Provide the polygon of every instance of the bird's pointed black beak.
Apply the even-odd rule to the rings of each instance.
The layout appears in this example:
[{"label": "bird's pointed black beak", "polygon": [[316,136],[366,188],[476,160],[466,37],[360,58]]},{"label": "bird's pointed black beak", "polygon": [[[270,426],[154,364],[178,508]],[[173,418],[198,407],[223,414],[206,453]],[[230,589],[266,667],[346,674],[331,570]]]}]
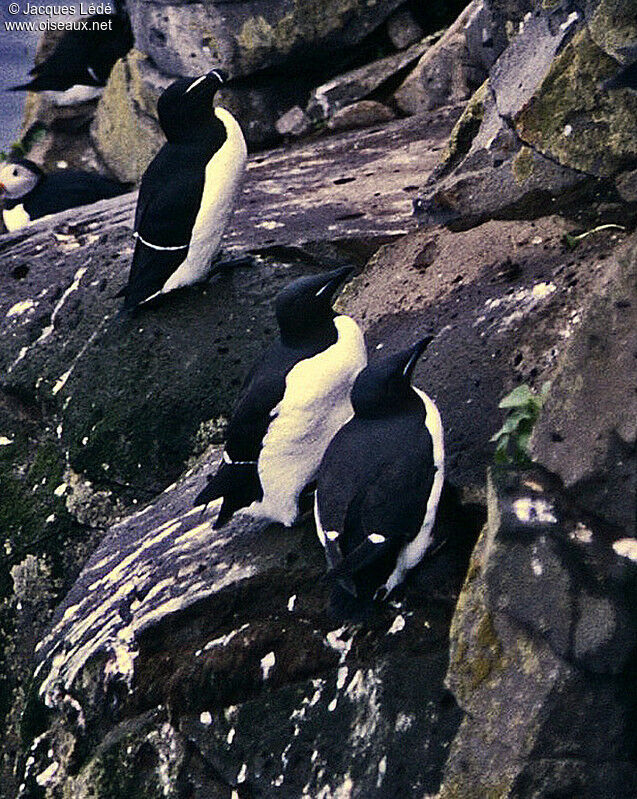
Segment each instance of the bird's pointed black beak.
[{"label": "bird's pointed black beak", "polygon": [[316,292],[316,297],[324,296],[330,300],[333,298],[337,290],[342,284],[354,271],[354,267],[348,266],[334,270],[323,275],[324,280]]},{"label": "bird's pointed black beak", "polygon": [[402,370],[402,376],[407,380],[411,380],[411,378],[415,365],[434,337],[430,335],[428,335],[416,343],[406,354],[407,358]]}]

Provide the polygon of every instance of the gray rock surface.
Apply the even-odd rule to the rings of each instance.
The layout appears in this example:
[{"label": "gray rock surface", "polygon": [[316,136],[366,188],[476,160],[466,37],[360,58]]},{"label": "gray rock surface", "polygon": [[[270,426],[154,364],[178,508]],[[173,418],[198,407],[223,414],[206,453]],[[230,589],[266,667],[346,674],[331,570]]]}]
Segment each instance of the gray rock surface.
[{"label": "gray rock surface", "polygon": [[549,795],[614,798],[635,795],[635,730],[632,722],[637,704],[634,682],[637,619],[632,602],[637,576],[637,565],[613,551],[612,541],[564,496],[554,478],[539,470],[522,473],[493,473],[489,488],[489,519],[476,548],[451,627],[452,649],[446,683],[466,714],[452,745],[439,798],[492,796],[524,799]]},{"label": "gray rock surface", "polygon": [[[468,99],[471,94],[471,79],[476,77],[468,71],[469,55],[465,30],[467,23],[476,10],[476,3],[471,3],[436,43],[424,53],[417,65],[395,92],[394,99],[401,111],[410,114],[418,114],[451,103],[456,103]],[[476,83],[482,83],[483,76]]]},{"label": "gray rock surface", "polygon": [[85,567],[37,649],[36,687],[28,713],[32,718],[41,702],[50,708],[48,728],[40,730],[25,767],[21,796],[34,796],[40,785],[49,797],[59,792],[100,797],[124,796],[143,780],[150,794],[186,792],[201,797],[248,791],[260,796],[347,795],[378,797],[412,788],[429,793],[437,789],[445,749],[458,724],[458,709],[444,698],[443,676],[447,658],[446,630],[452,605],[447,597],[422,604],[422,592],[416,593],[407,610],[387,606],[369,626],[337,625],[323,614],[327,586],[321,578],[324,554],[312,530],[304,527],[289,530],[252,522],[239,515],[221,530],[213,531],[214,505],[204,517],[191,504],[203,481],[204,470],[218,462],[217,449],[150,505],[112,528]]},{"label": "gray rock surface", "polygon": [[584,239],[576,250],[570,251],[563,242],[565,223],[555,216],[532,222],[489,222],[471,230],[453,233],[441,227],[417,232],[384,246],[344,291],[338,305],[363,323],[370,350],[392,351],[429,333],[435,337],[415,370],[415,381],[437,401],[445,428],[447,474],[454,484],[477,489],[484,485],[484,473],[492,458],[493,446],[488,440],[502,424],[503,414],[497,407],[499,400],[515,386],[526,382],[537,389],[554,375],[559,356],[582,325],[582,308],[616,267],[615,258],[626,257],[610,229]]},{"label": "gray rock surface", "polygon": [[637,250],[629,247],[613,260],[601,284],[595,289],[581,315],[581,322],[556,370],[545,408],[534,432],[532,450],[535,459],[559,475],[580,503],[592,512],[621,527],[628,536],[635,536],[637,512],[637,468],[636,455],[637,433],[637,371],[634,366],[637,349]]},{"label": "gray rock surface", "polygon": [[303,0],[293,4],[263,0],[200,3],[178,2],[169,5],[145,0],[131,0],[128,5],[137,46],[150,57],[158,68],[169,75],[195,75],[203,73],[218,65],[227,69],[232,77],[254,73],[266,68],[307,66],[309,60],[317,64],[323,59],[353,46],[385,21],[402,0],[385,0],[371,4],[358,0],[330,0],[329,4],[315,0]]},{"label": "gray rock surface", "polygon": [[382,103],[370,100],[361,100],[337,111],[327,123],[327,130],[338,131],[370,127],[374,125],[383,124],[395,118],[392,110]]},{"label": "gray rock surface", "polygon": [[408,7],[401,7],[392,14],[388,19],[386,23],[387,34],[394,47],[400,50],[404,49],[422,39],[424,31]]},{"label": "gray rock surface", "polygon": [[[416,61],[437,39],[439,35],[435,34],[414,44],[407,50],[370,63],[362,67],[340,75],[313,90],[307,105],[306,112],[311,119],[320,121],[328,119],[341,109],[355,102],[368,97],[385,83]],[[460,98],[449,98],[439,105],[448,105],[457,103]]]},{"label": "gray rock surface", "polygon": [[[635,206],[622,204],[614,183],[622,184],[622,173],[632,171],[637,160],[634,136],[635,95],[628,90],[603,91],[599,88],[604,79],[616,71],[616,61],[591,38],[590,28],[604,11],[593,2],[582,11],[558,4],[522,19],[517,33],[492,67],[488,81],[473,96],[452,137],[440,168],[431,176],[415,208],[423,224],[442,222],[469,225],[486,218],[536,215],[544,213],[549,202],[555,208],[604,203],[608,222],[619,216],[634,218]],[[627,6],[620,11],[604,15],[605,42],[614,41],[629,27]],[[591,208],[590,224],[594,224],[596,212]]]}]

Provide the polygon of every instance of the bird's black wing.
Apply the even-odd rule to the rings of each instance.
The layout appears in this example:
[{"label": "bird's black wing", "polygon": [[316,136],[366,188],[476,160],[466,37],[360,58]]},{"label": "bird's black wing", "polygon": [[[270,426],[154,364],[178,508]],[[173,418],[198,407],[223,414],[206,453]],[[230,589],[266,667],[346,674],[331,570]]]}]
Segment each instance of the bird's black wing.
[{"label": "bird's black wing", "polygon": [[128,284],[121,293],[126,295],[126,307],[134,307],[160,290],[170,276],[186,258],[191,235],[202,197],[205,175],[205,155],[196,148],[166,143],[148,167],[142,179],[137,204],[134,229],[138,236],[132,261]]},{"label": "bird's black wing", "polygon": [[130,184],[123,184],[94,173],[74,171],[62,171],[45,176],[31,194],[25,208],[33,218],[92,203],[122,194],[131,189]]},{"label": "bird's black wing", "polygon": [[319,476],[317,495],[319,518],[326,534],[330,531],[339,532],[338,538],[326,541],[326,555],[329,567],[351,594],[353,582],[376,586],[383,583],[393,568],[392,556],[417,535],[422,525],[435,473],[432,441],[422,419],[361,420],[355,417],[339,432],[326,452]]},{"label": "bird's black wing", "polygon": [[188,245],[203,193],[207,153],[194,146],[167,143],[162,147],[148,167],[141,180],[135,219],[135,230],[145,240],[158,246],[173,246]]},{"label": "bird's black wing", "polygon": [[271,346],[254,365],[247,376],[232,415],[227,434],[225,450],[234,461],[257,461],[263,441],[272,417],[272,412],[284,396],[286,375],[298,360],[298,354],[278,343]]},{"label": "bird's black wing", "polygon": [[[75,30],[66,32],[58,42],[51,54],[40,63],[35,65],[30,73],[35,77],[27,87],[36,91],[47,89],[63,91],[73,85],[104,86],[112,68],[118,58],[123,57],[133,45],[133,37],[129,21],[124,16],[103,14],[90,17],[87,21],[88,30]],[[100,29],[105,22],[108,28]]]}]

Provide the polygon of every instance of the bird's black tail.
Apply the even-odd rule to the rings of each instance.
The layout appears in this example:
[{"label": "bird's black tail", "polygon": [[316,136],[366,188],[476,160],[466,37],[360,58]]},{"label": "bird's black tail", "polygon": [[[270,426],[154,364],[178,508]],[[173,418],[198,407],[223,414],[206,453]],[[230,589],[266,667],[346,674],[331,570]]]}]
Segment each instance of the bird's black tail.
[{"label": "bird's black tail", "polygon": [[214,500],[223,497],[223,503],[213,526],[218,528],[224,525],[236,511],[251,504],[255,501],[261,500],[263,496],[256,463],[244,464],[230,464],[223,462],[220,466],[216,474],[207,476],[207,484],[194,500],[194,506],[205,505]]}]

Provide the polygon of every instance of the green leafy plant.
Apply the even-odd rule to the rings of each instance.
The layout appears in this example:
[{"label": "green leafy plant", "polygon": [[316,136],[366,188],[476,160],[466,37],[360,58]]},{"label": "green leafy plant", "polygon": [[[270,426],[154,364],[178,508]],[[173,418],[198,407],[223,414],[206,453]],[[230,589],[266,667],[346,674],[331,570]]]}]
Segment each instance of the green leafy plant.
[{"label": "green leafy plant", "polygon": [[529,451],[529,444],[531,433],[540,413],[551,383],[545,382],[539,393],[534,391],[526,384],[518,386],[501,400],[498,407],[507,410],[507,416],[503,425],[492,437],[491,441],[496,443],[494,458],[495,464],[506,465],[528,466],[531,462]]}]

